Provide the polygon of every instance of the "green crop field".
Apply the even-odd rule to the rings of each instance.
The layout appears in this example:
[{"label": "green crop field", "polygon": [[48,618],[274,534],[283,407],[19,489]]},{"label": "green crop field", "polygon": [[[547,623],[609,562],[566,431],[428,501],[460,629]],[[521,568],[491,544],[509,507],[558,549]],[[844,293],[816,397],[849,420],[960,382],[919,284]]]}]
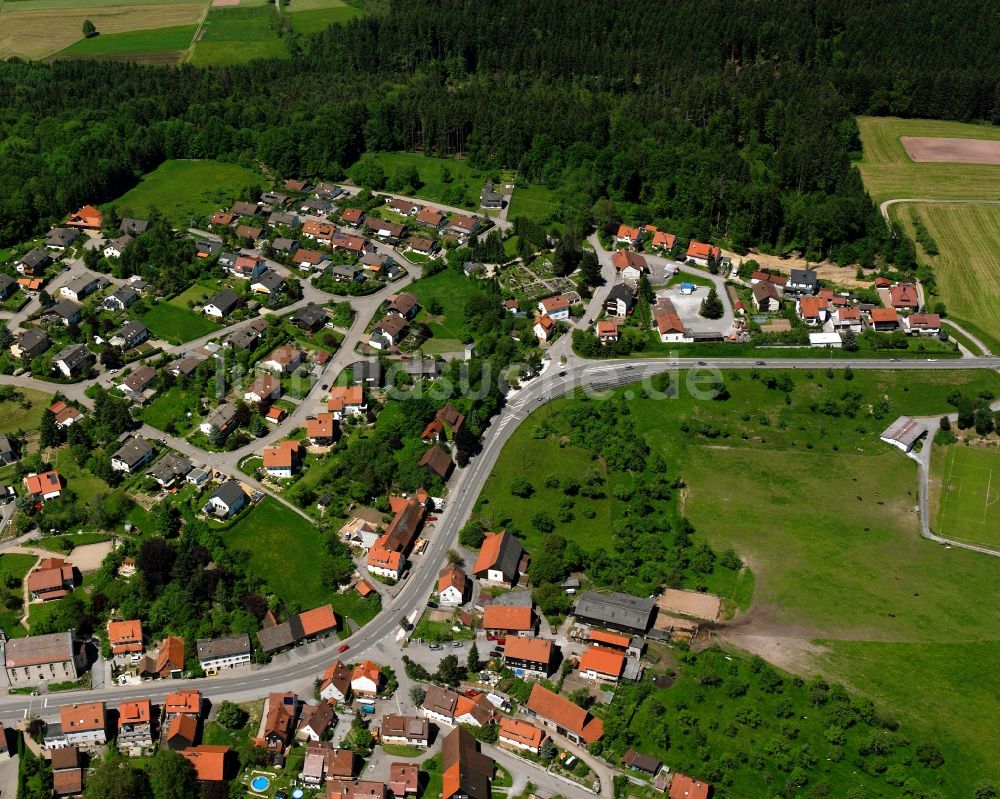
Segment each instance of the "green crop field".
[{"label": "green crop field", "polygon": [[[1000,282],[996,279],[1000,271],[1000,205],[902,203],[891,206],[890,214],[910,235],[914,236],[912,217],[916,216],[935,241],[939,252],[933,256],[922,253],[933,267],[940,297],[947,307],[948,315],[987,345],[995,353],[1000,352]],[[1000,178],[995,191],[1000,199]]]},{"label": "green crop field", "polygon": [[241,63],[260,58],[287,58],[289,54],[286,44],[278,35],[279,22],[274,7],[268,5],[263,6],[211,8],[205,20],[200,38],[195,44],[189,61],[196,66],[223,66]]},{"label": "green crop field", "polygon": [[341,0],[292,0],[285,10],[289,13],[292,24],[296,31],[307,34],[318,32],[324,30],[332,24],[342,23],[357,17],[364,16],[365,12],[359,8],[345,3]]},{"label": "green crop field", "polygon": [[866,186],[876,203],[897,198],[944,199],[1000,199],[1000,165],[912,162],[899,140],[900,136],[926,136],[999,140],[1000,127],[930,120],[908,120],[893,118],[859,117],[858,121],[863,145],[863,158],[857,164]]},{"label": "green crop field", "polygon": [[933,458],[941,462],[934,471],[940,472],[941,482],[936,494],[938,499],[936,512],[932,509],[931,518],[935,520],[933,531],[944,537],[987,546],[1000,547],[1000,452],[959,445],[951,445],[944,448],[935,448]]},{"label": "green crop field", "polygon": [[142,178],[138,185],[108,205],[115,205],[124,216],[127,210],[137,216],[143,214],[153,205],[180,227],[203,221],[204,217],[239,198],[243,188],[263,182],[262,175],[237,165],[207,160],[168,160]]},{"label": "green crop field", "polygon": [[138,318],[148,327],[154,337],[163,339],[174,344],[179,344],[208,334],[219,329],[218,325],[206,316],[170,304],[160,302]]},{"label": "green crop field", "polygon": [[[717,628],[715,638],[754,651],[803,676],[820,673],[875,701],[906,724],[918,740],[936,740],[949,766],[940,770],[942,796],[970,795],[972,784],[985,777],[1000,778],[1000,767],[992,756],[1000,747],[996,675],[976,681],[975,672],[1000,653],[1000,611],[983,597],[992,596],[1000,571],[998,560],[970,552],[944,548],[919,537],[916,464],[876,438],[880,430],[897,414],[937,415],[948,410],[947,395],[955,387],[972,396],[985,389],[1000,394],[1000,378],[992,373],[855,372],[849,381],[842,370],[800,370],[787,373],[794,385],[787,405],[784,394],[749,374],[724,373],[732,398],[723,402],[695,401],[684,389],[677,399],[656,401],[628,386],[616,393],[629,398],[628,419],[685,485],[677,509],[718,552],[732,546],[754,572],[752,604],[740,596],[749,586],[708,585],[749,610],[731,629]],[[543,485],[550,470],[579,475],[588,468],[553,423],[546,436],[546,418],[578,400],[562,399],[535,411],[506,445],[477,509],[481,517],[524,515],[556,504]],[[556,533],[585,547],[608,547],[608,526],[577,514],[572,523],[556,525]],[[617,498],[617,487],[637,478],[633,475],[609,474],[607,496],[590,504],[599,514],[610,513],[612,532],[626,505]],[[528,501],[510,496],[508,484],[530,460],[535,493]],[[853,417],[822,405],[827,399],[839,401],[848,390],[860,394],[861,410]],[[540,545],[528,524],[518,523],[529,552]],[[882,420],[868,413],[882,400]],[[687,376],[682,372],[675,381],[684,387]]]},{"label": "green crop field", "polygon": [[127,58],[138,61],[142,61],[152,57],[155,61],[159,55],[171,55],[174,63],[186,49],[197,29],[197,25],[183,25],[164,28],[132,31],[123,33],[102,35],[91,39],[82,39],[59,53],[57,57],[105,56]]}]

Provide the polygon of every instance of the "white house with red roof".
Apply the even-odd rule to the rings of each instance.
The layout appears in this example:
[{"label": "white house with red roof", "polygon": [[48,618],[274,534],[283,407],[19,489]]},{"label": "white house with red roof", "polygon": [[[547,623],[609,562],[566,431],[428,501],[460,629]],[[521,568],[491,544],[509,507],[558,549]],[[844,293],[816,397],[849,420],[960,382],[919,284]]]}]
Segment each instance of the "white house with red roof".
[{"label": "white house with red roof", "polygon": [[636,227],[631,227],[623,224],[620,225],[615,237],[615,241],[626,245],[630,247],[637,247],[641,240],[642,236],[640,228]]},{"label": "white house with red roof", "polygon": [[541,300],[538,304],[539,313],[543,315],[547,315],[555,321],[567,320],[570,315],[570,301],[565,295],[559,294]]},{"label": "white house with red roof", "polygon": [[721,259],[721,249],[709,244],[692,240],[689,244],[686,254],[686,258],[701,265],[707,266],[710,260],[717,262]]}]

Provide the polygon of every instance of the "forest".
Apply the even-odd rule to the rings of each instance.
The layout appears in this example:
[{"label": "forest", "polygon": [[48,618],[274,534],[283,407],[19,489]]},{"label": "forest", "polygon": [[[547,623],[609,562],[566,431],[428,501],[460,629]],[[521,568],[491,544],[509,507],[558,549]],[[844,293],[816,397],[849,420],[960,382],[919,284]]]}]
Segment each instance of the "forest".
[{"label": "forest", "polygon": [[737,249],[752,246],[869,264],[912,260],[912,248],[886,229],[850,162],[860,146],[853,114],[888,114],[970,120],[1000,121],[1000,12],[994,4],[966,0],[945,4],[922,0],[883,4],[862,0],[735,4],[714,0],[617,4],[583,0],[511,0],[474,4],[456,0],[390,0],[386,12],[336,26],[306,41],[293,58],[223,68],[151,67],[96,61],[0,64],[0,246],[25,239],[85,203],[106,203],[137,183],[139,176],[169,158],[212,158],[265,167],[282,176],[338,178],[367,151],[412,149],[432,154],[461,154],[480,167],[517,169],[521,177],[559,190],[563,220],[581,229],[639,218],[672,227],[679,235],[724,240]]}]

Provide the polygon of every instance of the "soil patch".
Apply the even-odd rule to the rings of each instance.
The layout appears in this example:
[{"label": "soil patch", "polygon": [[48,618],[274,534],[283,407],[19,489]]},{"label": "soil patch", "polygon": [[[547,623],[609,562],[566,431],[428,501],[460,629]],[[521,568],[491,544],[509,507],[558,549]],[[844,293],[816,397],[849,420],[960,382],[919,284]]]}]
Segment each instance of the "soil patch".
[{"label": "soil patch", "polygon": [[1000,165],[1000,141],[995,141],[976,139],[933,137],[919,137],[901,136],[900,141],[912,161],[919,162],[954,163]]},{"label": "soil patch", "polygon": [[856,276],[857,264],[842,266],[826,261],[812,262],[800,257],[771,255],[757,252],[752,250],[744,256],[723,249],[723,255],[732,258],[733,263],[737,268],[746,260],[755,260],[762,268],[786,275],[790,275],[792,269],[810,269],[815,271],[819,280],[826,280],[846,288],[870,287],[871,279],[858,280]]}]

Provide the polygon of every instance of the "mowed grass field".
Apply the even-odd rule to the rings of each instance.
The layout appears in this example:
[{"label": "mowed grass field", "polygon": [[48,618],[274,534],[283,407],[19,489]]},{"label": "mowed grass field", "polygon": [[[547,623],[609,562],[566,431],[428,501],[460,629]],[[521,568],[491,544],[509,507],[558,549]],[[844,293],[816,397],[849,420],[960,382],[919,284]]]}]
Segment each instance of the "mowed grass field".
[{"label": "mowed grass field", "polygon": [[185,308],[161,302],[138,318],[149,328],[154,337],[162,339],[174,344],[178,344],[198,338],[219,329],[218,325],[208,317]]},{"label": "mowed grass field", "polygon": [[205,20],[200,38],[194,45],[189,60],[194,66],[223,66],[245,62],[259,58],[287,58],[289,54],[285,43],[278,35],[279,22],[274,6],[244,6],[211,8]]},{"label": "mowed grass field", "polygon": [[192,24],[155,29],[133,31],[115,34],[106,34],[90,39],[82,39],[54,56],[58,58],[79,58],[83,57],[104,58],[114,58],[122,60],[132,60],[142,63],[176,63],[189,45],[197,29],[197,25]]},{"label": "mowed grass field", "polygon": [[[912,218],[916,216],[935,240],[939,252],[937,256],[922,255],[932,264],[941,300],[945,303],[949,316],[976,336],[995,353],[1000,352],[1000,235],[1000,205],[902,203],[890,206],[890,216],[901,224],[911,237],[915,238]],[[1000,182],[997,183],[995,199],[1000,199]]]},{"label": "mowed grass field", "polygon": [[542,220],[553,214],[557,214],[561,208],[555,198],[555,192],[541,185],[530,185],[523,187],[515,187],[508,212],[508,219],[512,220],[518,217],[525,217],[538,220]]},{"label": "mowed grass field", "polygon": [[263,181],[262,175],[238,165],[206,160],[168,160],[142,178],[138,185],[108,205],[115,205],[123,215],[127,210],[140,217],[152,206],[156,207],[178,227],[188,227],[191,223],[204,222],[203,218],[236,199],[244,188]]},{"label": "mowed grass field", "polygon": [[[100,48],[99,40],[106,35],[111,36],[138,31],[149,31],[157,51],[164,49],[154,41],[162,35],[164,29],[196,25],[205,9],[205,2],[171,2],[167,0],[156,2],[106,2],[96,5],[79,0],[6,0],[0,7],[0,59],[16,56],[28,59],[42,59],[60,52],[83,39],[82,27],[85,20],[91,20],[100,34],[89,47]],[[175,41],[175,36],[167,35],[168,40]]]},{"label": "mowed grass field", "polygon": [[[755,579],[752,606],[732,628],[715,630],[716,638],[757,652],[802,675],[821,674],[872,700],[904,723],[917,740],[934,740],[945,756],[938,790],[945,796],[968,796],[981,778],[1000,779],[1000,724],[1000,676],[975,676],[1000,655],[1000,609],[992,600],[1000,574],[1000,560],[927,542],[919,536],[916,464],[877,438],[880,430],[899,413],[932,414],[948,410],[946,396],[956,386],[965,392],[1000,391],[1000,378],[992,373],[855,372],[849,381],[842,372],[804,369],[788,373],[796,384],[786,406],[783,394],[746,375],[724,374],[733,398],[723,402],[695,401],[685,390],[674,400],[632,399],[629,419],[685,483],[680,512],[717,551],[733,546],[751,569]],[[519,471],[527,447],[535,469],[531,481],[541,496],[546,475],[570,447],[532,437],[546,415],[570,400],[558,400],[535,411],[508,443],[483,495],[480,513],[516,502],[501,485]],[[883,420],[872,419],[863,409],[855,418],[820,413],[815,406],[827,399],[840,399],[845,391],[858,391],[863,407],[884,397],[891,408]],[[560,534],[583,543],[595,533],[578,512],[578,522],[557,528]],[[716,439],[699,435],[696,431],[714,423],[723,431]],[[684,386],[687,376],[682,372],[675,381]]]},{"label": "mowed grass field", "polygon": [[857,164],[869,192],[876,203],[895,198],[946,199],[1000,199],[1000,165],[933,163],[918,163],[911,161],[899,139],[903,136],[922,136],[1000,140],[1000,127],[941,121],[874,117],[859,117],[858,121],[863,147],[863,158]]},{"label": "mowed grass field", "polygon": [[[474,167],[467,160],[451,158],[437,158],[410,152],[378,152],[364,156],[374,158],[382,167],[391,184],[392,178],[399,169],[405,167],[412,167],[416,169],[422,185],[410,194],[415,197],[434,202],[472,209],[478,209],[480,192],[487,175]],[[463,190],[463,200],[459,203],[453,195],[457,188]],[[442,180],[443,172],[446,167],[451,177],[451,181],[447,183]]]},{"label": "mowed grass field", "polygon": [[933,453],[932,476],[936,484],[932,491],[933,505],[931,509],[932,526],[936,534],[949,538],[987,546],[1000,547],[1000,452],[956,444],[935,448]]},{"label": "mowed grass field", "polygon": [[347,4],[340,0],[291,0],[290,4],[283,8],[283,13],[288,13],[295,31],[306,34],[315,33],[324,30],[332,24],[342,23],[365,14],[362,9]]}]

